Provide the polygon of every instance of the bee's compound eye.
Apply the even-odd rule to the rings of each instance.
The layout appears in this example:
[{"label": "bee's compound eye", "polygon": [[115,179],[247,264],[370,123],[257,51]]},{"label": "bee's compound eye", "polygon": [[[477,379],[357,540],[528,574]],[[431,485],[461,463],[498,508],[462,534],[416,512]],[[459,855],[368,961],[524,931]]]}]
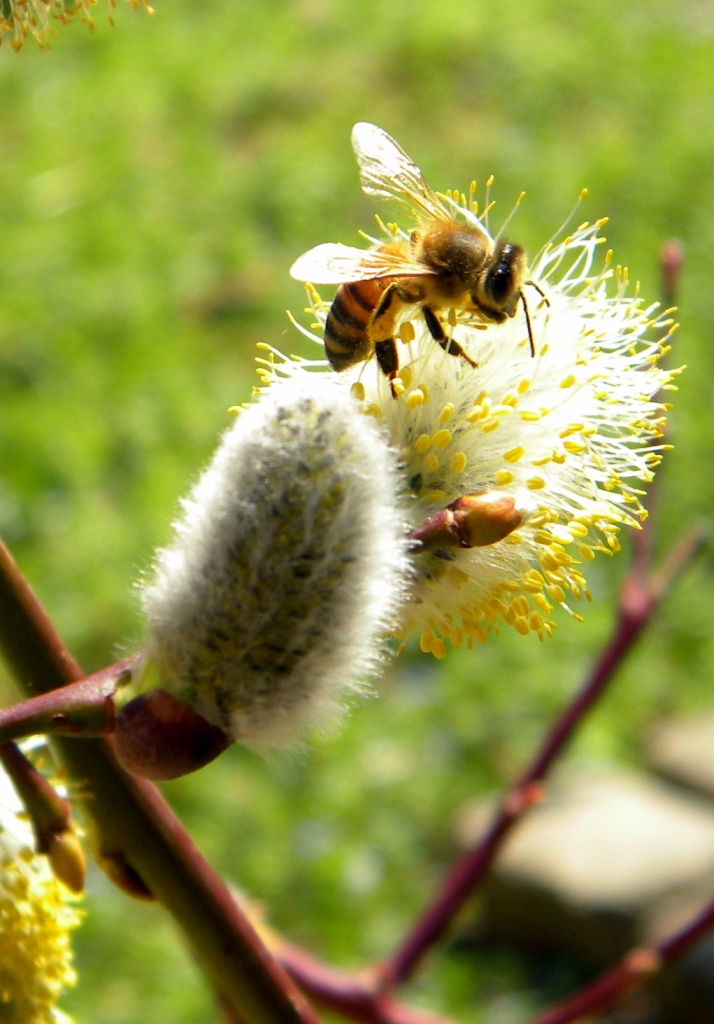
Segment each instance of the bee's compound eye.
[{"label": "bee's compound eye", "polygon": [[489,269],[485,283],[485,291],[496,306],[505,306],[512,297],[514,286],[514,277],[512,268],[509,261],[505,259],[500,259]]}]

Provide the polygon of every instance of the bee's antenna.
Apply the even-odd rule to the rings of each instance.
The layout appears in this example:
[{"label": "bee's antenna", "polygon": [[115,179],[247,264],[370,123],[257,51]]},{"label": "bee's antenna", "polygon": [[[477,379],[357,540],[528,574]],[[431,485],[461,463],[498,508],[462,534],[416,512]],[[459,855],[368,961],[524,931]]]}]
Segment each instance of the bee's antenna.
[{"label": "bee's antenna", "polygon": [[550,303],[545,293],[537,282],[533,280],[529,279],[524,282],[524,283],[536,289],[544,301],[546,305],[550,307]]},{"label": "bee's antenna", "polygon": [[[520,289],[519,294],[524,309],[531,353],[531,357],[535,357],[535,348],[531,318],[524,290]],[[531,286],[538,292],[548,307],[550,307],[550,303],[547,296],[539,285],[534,281],[529,279],[523,284]]]},{"label": "bee's antenna", "polygon": [[536,356],[532,325],[524,290],[520,289],[519,294],[523,307],[525,315],[531,354],[531,358]]},{"label": "bee's antenna", "polygon": [[507,226],[521,204],[525,197],[526,193],[522,191],[516,201],[511,211],[497,233],[494,239],[494,242],[498,241],[502,236]]}]

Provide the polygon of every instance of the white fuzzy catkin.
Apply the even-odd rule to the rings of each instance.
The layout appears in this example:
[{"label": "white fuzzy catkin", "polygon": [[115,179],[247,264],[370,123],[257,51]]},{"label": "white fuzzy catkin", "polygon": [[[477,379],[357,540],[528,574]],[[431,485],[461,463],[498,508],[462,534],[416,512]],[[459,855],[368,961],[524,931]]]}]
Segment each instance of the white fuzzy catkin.
[{"label": "white fuzzy catkin", "polygon": [[223,437],[211,462],[183,503],[172,546],[158,552],[153,580],[143,587],[143,604],[149,623],[143,687],[162,687],[236,740],[253,745],[284,745],[310,725],[319,724],[341,707],[345,692],[358,687],[377,661],[382,637],[392,625],[404,592],[407,567],[403,523],[397,500],[398,477],[395,459],[374,422],[359,411],[345,384],[321,373],[305,373],[300,380],[279,381],[243,412]]}]

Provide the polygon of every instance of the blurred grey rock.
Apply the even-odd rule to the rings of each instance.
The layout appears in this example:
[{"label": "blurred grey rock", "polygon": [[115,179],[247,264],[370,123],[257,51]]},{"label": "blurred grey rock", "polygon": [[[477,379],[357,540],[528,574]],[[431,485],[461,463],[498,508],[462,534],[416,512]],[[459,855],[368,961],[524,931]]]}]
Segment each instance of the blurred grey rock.
[{"label": "blurred grey rock", "polygon": [[[714,806],[656,779],[623,773],[563,779],[553,787],[545,804],[533,811],[515,830],[484,891],[485,933],[527,947],[564,951],[600,970],[635,946],[656,942],[686,922],[697,909],[714,897]],[[714,1024],[714,942],[702,945],[676,968],[667,970],[656,985],[668,1021],[695,1024]]]},{"label": "blurred grey rock", "polygon": [[680,784],[710,797],[714,797],[714,712],[686,719],[676,719],[662,724],[653,732],[648,748],[648,757],[651,767],[659,774]]}]

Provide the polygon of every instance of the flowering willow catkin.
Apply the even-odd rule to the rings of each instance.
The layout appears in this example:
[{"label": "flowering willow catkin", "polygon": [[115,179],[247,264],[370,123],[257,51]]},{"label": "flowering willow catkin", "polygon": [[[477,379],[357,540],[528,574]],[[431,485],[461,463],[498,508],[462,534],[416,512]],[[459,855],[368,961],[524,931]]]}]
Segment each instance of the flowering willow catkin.
[{"label": "flowering willow catkin", "polygon": [[[61,0],[5,0],[0,6],[0,47],[6,38],[12,49],[19,52],[28,38],[33,38],[41,49],[50,50],[50,36],[55,35],[59,26],[81,21],[94,31],[94,22],[90,12],[97,0],[77,0],[71,5],[65,3]],[[142,6],[149,14],[155,13],[146,0],[131,0],[131,6],[135,9]],[[114,21],[111,11],[116,7],[116,0],[108,0],[107,9],[109,23],[113,25]]]},{"label": "flowering willow catkin", "polygon": [[[292,267],[293,276],[350,289],[335,303],[308,289],[319,335],[306,331],[327,353],[364,412],[379,421],[392,447],[400,454],[406,516],[420,547],[413,552],[412,586],[397,635],[419,630],[422,649],[442,658],[447,644],[482,642],[504,622],[523,635],[550,636],[556,624],[551,614],[556,605],[580,619],[569,603],[590,597],[583,569],[597,554],[618,551],[620,527],[638,527],[647,514],[640,500],[662,456],[664,419],[668,406],[661,397],[679,371],[659,366],[675,327],[670,314],[627,293],[628,271],[610,267],[612,252],[594,269],[604,220],[582,224],[569,235],[549,241],[528,265],[522,249],[488,233],[489,198],[480,213],[474,191],[436,193],[401,147],[376,125],[358,124],[352,133],[363,192],[375,198],[396,200],[413,215],[408,227],[379,222],[381,234],[367,250],[330,242],[305,253]],[[265,384],[306,375],[305,365],[275,353],[262,372]],[[420,238],[456,236],[448,264],[443,244],[424,251]],[[387,359],[375,351],[391,315],[396,311]],[[371,285],[382,275],[383,298],[370,305],[379,287],[363,294],[356,281]],[[402,267],[401,285],[391,294],[386,285]],[[450,345],[435,343],[442,330]]]},{"label": "flowering willow catkin", "polygon": [[182,505],[173,544],[158,553],[153,578],[143,586],[143,603],[149,626],[144,665],[129,692],[161,688],[235,740],[258,745],[283,745],[308,726],[321,723],[341,707],[345,693],[358,687],[378,660],[381,638],[393,624],[405,587],[406,560],[403,524],[397,500],[398,480],[395,459],[373,422],[359,411],[341,384],[322,374],[306,374],[302,380],[286,381],[263,394],[224,435],[214,457]]},{"label": "flowering willow catkin", "polygon": [[75,983],[69,932],[79,924],[79,915],[72,905],[70,893],[53,875],[46,856],[36,855],[33,832],[23,808],[5,771],[0,768],[0,1021],[10,1024],[71,1024],[70,1019],[56,1008],[56,1002],[65,988]]}]

